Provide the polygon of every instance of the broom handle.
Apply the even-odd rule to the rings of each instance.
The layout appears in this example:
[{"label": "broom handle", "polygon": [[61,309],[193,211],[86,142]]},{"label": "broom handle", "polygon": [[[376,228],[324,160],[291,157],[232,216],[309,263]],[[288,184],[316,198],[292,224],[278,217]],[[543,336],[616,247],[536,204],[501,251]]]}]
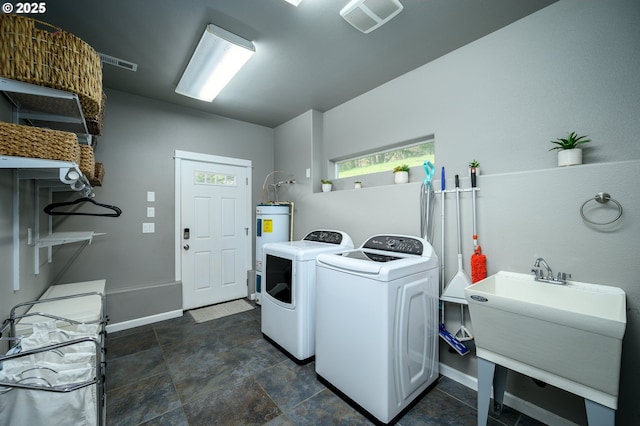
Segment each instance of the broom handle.
[{"label": "broom handle", "polygon": [[478,245],[477,237],[476,224],[476,201],[475,197],[476,185],[476,172],[475,168],[471,168],[471,175],[472,197],[472,205],[473,227],[473,239],[474,249],[477,249]]},{"label": "broom handle", "polygon": [[455,175],[456,198],[456,209],[457,225],[458,247],[458,254],[460,255],[462,254],[461,245],[462,245],[461,240],[461,229],[460,218],[459,195],[459,175]]},{"label": "broom handle", "polygon": [[446,184],[445,175],[445,170],[444,165],[441,169],[441,260],[440,264],[441,268],[441,274],[442,278],[441,283],[441,290],[444,291],[444,270],[445,262],[444,258],[445,254],[444,250],[445,250],[445,193]]},{"label": "broom handle", "polygon": [[[445,283],[445,262],[444,258],[445,254],[444,249],[445,251],[445,194],[446,183],[445,174],[445,168],[446,167],[442,166],[441,171],[441,254],[440,265],[441,293],[444,293]],[[441,324],[444,324],[445,321],[444,302],[441,302]]]}]

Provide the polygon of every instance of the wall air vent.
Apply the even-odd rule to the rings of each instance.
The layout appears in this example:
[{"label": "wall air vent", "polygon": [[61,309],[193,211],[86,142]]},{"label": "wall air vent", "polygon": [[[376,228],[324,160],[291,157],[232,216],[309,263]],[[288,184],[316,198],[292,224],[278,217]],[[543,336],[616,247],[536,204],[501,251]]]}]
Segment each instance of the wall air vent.
[{"label": "wall air vent", "polygon": [[340,15],[350,24],[365,34],[370,32],[383,25],[403,10],[403,7],[399,0],[352,0],[340,11]]},{"label": "wall air vent", "polygon": [[137,64],[121,59],[108,55],[102,53],[98,53],[102,62],[108,64],[126,69],[135,72],[137,69]]}]

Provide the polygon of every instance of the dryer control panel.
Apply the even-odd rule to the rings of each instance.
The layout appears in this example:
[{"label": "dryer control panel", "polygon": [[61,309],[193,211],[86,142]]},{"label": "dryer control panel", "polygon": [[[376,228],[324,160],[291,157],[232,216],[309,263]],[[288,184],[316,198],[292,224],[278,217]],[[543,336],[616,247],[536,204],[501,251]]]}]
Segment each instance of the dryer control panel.
[{"label": "dryer control panel", "polygon": [[378,235],[370,238],[363,244],[362,248],[366,248],[401,253],[417,255],[421,256],[423,253],[423,244],[421,240],[413,237],[393,235]]},{"label": "dryer control panel", "polygon": [[326,243],[335,244],[337,245],[342,243],[343,237],[341,232],[326,230],[314,230],[305,236],[304,240],[308,241],[312,241]]}]

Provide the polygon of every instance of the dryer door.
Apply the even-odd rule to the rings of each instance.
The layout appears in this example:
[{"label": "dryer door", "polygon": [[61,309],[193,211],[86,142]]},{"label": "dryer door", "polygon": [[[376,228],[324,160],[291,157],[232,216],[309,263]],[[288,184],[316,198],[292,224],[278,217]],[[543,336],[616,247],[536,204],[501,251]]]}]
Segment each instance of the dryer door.
[{"label": "dryer door", "polygon": [[266,263],[265,268],[266,278],[265,289],[268,295],[280,305],[290,308],[294,308],[293,270],[294,266],[292,260],[270,254],[266,254]]},{"label": "dryer door", "polygon": [[437,299],[430,290],[429,282],[433,278],[424,276],[416,281],[402,286],[397,302],[396,311],[396,370],[396,386],[399,402],[406,400],[422,385],[432,380],[438,371],[437,333]]}]

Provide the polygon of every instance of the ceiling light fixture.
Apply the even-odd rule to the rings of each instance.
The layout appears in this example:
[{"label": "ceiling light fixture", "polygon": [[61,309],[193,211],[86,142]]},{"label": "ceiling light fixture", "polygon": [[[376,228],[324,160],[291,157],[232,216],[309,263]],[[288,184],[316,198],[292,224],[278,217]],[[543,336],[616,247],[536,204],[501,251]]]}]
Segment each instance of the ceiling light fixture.
[{"label": "ceiling light fixture", "polygon": [[301,2],[303,0],[284,0],[287,2],[297,7]]},{"label": "ceiling light fixture", "polygon": [[212,24],[208,24],[189,62],[175,90],[176,93],[205,101],[211,102],[222,90],[255,52],[255,48],[252,42],[244,39],[230,32]]}]

